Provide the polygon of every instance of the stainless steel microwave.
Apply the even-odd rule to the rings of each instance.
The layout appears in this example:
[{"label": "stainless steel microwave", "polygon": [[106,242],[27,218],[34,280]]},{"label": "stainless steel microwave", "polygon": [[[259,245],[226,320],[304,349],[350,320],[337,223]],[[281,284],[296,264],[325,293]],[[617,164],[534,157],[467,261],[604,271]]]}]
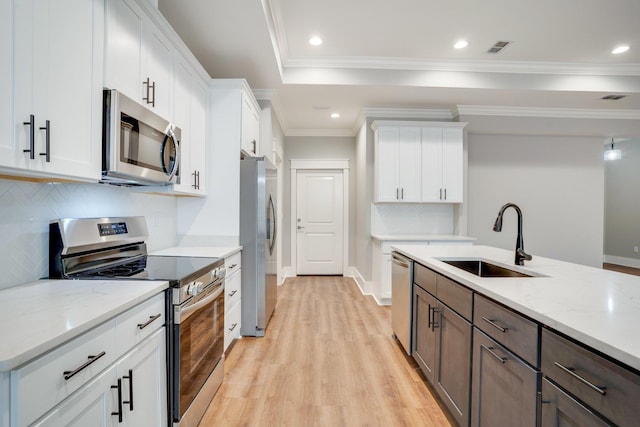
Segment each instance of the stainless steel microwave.
[{"label": "stainless steel microwave", "polygon": [[180,182],[180,147],[181,131],[178,127],[119,92],[115,90],[104,89],[103,94],[103,127],[102,182],[127,186],[146,185],[167,185]]}]

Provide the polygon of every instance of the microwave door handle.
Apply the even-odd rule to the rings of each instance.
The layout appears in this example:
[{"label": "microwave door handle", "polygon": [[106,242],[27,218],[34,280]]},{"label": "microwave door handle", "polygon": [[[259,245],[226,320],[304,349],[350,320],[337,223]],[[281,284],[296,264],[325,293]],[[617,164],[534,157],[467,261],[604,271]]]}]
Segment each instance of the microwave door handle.
[{"label": "microwave door handle", "polygon": [[[165,174],[169,175],[169,180],[172,180],[177,172],[180,162],[180,147],[174,133],[169,126],[165,133],[165,137],[163,140],[161,151],[161,163],[163,170]],[[176,156],[173,168],[169,171],[164,161],[164,154],[169,138],[173,141],[176,151]]]}]

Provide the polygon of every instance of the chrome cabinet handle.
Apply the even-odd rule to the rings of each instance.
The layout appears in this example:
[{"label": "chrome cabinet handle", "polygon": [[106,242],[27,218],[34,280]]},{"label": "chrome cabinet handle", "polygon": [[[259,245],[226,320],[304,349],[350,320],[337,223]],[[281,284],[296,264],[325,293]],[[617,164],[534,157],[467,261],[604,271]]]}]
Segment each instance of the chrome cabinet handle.
[{"label": "chrome cabinet handle", "polygon": [[45,127],[41,127],[38,129],[46,131],[45,132],[45,152],[43,153],[39,153],[41,157],[42,156],[46,156],[45,159],[46,162],[50,162],[50,120],[46,120],[45,125]]},{"label": "chrome cabinet handle", "polygon": [[104,356],[107,352],[103,351],[102,352],[96,355],[92,355],[88,356],[88,361],[83,364],[77,368],[71,371],[64,371],[63,373],[65,382],[67,380],[68,380],[89,366],[100,358]]},{"label": "chrome cabinet handle", "polygon": [[428,306],[428,327],[431,329],[432,333],[435,329],[440,327],[440,322],[436,323],[436,313],[441,313],[441,309],[435,306],[433,308],[429,303]]},{"label": "chrome cabinet handle", "polygon": [[228,294],[230,298],[231,297],[234,296],[237,292],[237,290],[233,290],[232,292]]},{"label": "chrome cabinet handle", "polygon": [[234,330],[237,327],[238,323],[236,322],[237,323],[233,323],[231,328],[228,329],[230,332]]},{"label": "chrome cabinet handle", "polygon": [[396,188],[396,200],[399,200],[399,188]]},{"label": "chrome cabinet handle", "polygon": [[439,199],[442,200],[442,188],[440,188],[440,194]]},{"label": "chrome cabinet handle", "polygon": [[253,146],[252,148],[252,152],[255,154],[257,154],[256,149],[257,142],[254,138],[251,142],[252,146]]},{"label": "chrome cabinet handle", "polygon": [[[155,82],[151,83],[149,77],[147,77],[146,81],[141,82],[146,86],[146,96],[142,98],[143,100],[147,102],[147,104],[151,104],[154,108],[155,106]],[[152,90],[152,96],[149,95]]]},{"label": "chrome cabinet handle", "polygon": [[143,85],[146,86],[146,94],[142,99],[147,102],[148,105],[149,103],[149,92],[150,80],[148,76],[146,79],[147,80],[142,82]]},{"label": "chrome cabinet handle", "polygon": [[123,422],[123,413],[122,392],[122,381],[119,377],[116,384],[118,385],[113,386],[112,384],[111,389],[117,389],[118,399],[118,411],[116,412],[112,412],[111,415],[114,416],[118,415],[118,422],[121,423]]},{"label": "chrome cabinet handle", "polygon": [[566,373],[570,375],[589,387],[591,389],[595,391],[604,396],[606,395],[606,387],[602,386],[597,386],[581,376],[575,373],[575,368],[567,367],[563,365],[556,361],[554,364],[556,366]]},{"label": "chrome cabinet handle", "polygon": [[133,376],[132,369],[129,369],[128,373],[130,374],[126,376],[123,376],[123,379],[128,379],[129,381],[129,399],[130,400],[126,401],[121,402],[124,404],[128,404],[129,406],[129,410],[132,411],[134,410],[133,401]]},{"label": "chrome cabinet handle", "polygon": [[489,347],[483,344],[481,344],[481,348],[482,348],[488,352],[495,358],[501,362],[503,364],[505,364],[508,359],[499,355],[493,351],[494,349],[493,347]]},{"label": "chrome cabinet handle", "polygon": [[156,84],[155,80],[151,85],[150,87],[152,91],[152,98],[151,103],[152,107],[155,107],[155,95],[156,91],[155,90],[155,82]]},{"label": "chrome cabinet handle", "polygon": [[401,188],[401,200],[404,200],[404,188]]},{"label": "chrome cabinet handle", "polygon": [[23,122],[23,125],[27,126],[27,124],[30,128],[29,135],[29,149],[23,149],[23,152],[29,152],[30,154],[30,159],[34,159],[35,157],[35,151],[34,147],[35,141],[35,117],[32,113],[28,122]]},{"label": "chrome cabinet handle", "polygon": [[234,268],[239,264],[235,263],[231,265],[230,265],[229,269],[232,269]]},{"label": "chrome cabinet handle", "polygon": [[142,330],[143,329],[150,325],[150,324],[162,316],[162,314],[160,313],[154,316],[150,316],[148,321],[142,324],[139,324],[137,325],[138,329]]},{"label": "chrome cabinet handle", "polygon": [[447,200],[447,190],[445,187],[444,192],[444,200]]},{"label": "chrome cabinet handle", "polygon": [[504,333],[509,329],[507,328],[502,327],[496,323],[494,321],[483,316],[482,319],[483,320],[500,331]]}]

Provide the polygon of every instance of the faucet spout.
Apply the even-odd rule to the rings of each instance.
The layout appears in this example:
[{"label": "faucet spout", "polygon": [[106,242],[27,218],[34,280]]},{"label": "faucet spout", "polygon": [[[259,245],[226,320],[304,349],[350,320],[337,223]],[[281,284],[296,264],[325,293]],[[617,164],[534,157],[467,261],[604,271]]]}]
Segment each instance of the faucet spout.
[{"label": "faucet spout", "polygon": [[515,203],[507,203],[501,207],[493,227],[494,232],[502,232],[502,224],[504,212],[511,207],[517,212],[517,228],[518,228],[515,252],[515,265],[524,265],[524,260],[531,260],[532,256],[524,252],[522,227],[523,217],[521,209]]}]

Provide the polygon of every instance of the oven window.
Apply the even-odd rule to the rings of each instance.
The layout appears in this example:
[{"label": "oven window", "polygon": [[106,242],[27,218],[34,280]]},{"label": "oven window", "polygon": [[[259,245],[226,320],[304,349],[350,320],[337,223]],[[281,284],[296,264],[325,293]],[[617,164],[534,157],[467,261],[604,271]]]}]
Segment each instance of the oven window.
[{"label": "oven window", "polygon": [[179,386],[180,418],[183,415],[215,367],[222,355],[224,342],[224,291],[218,298],[203,306],[179,325]]},{"label": "oven window", "polygon": [[177,158],[176,145],[172,138],[164,132],[156,129],[124,113],[121,113],[120,130],[120,161],[169,174]]}]

